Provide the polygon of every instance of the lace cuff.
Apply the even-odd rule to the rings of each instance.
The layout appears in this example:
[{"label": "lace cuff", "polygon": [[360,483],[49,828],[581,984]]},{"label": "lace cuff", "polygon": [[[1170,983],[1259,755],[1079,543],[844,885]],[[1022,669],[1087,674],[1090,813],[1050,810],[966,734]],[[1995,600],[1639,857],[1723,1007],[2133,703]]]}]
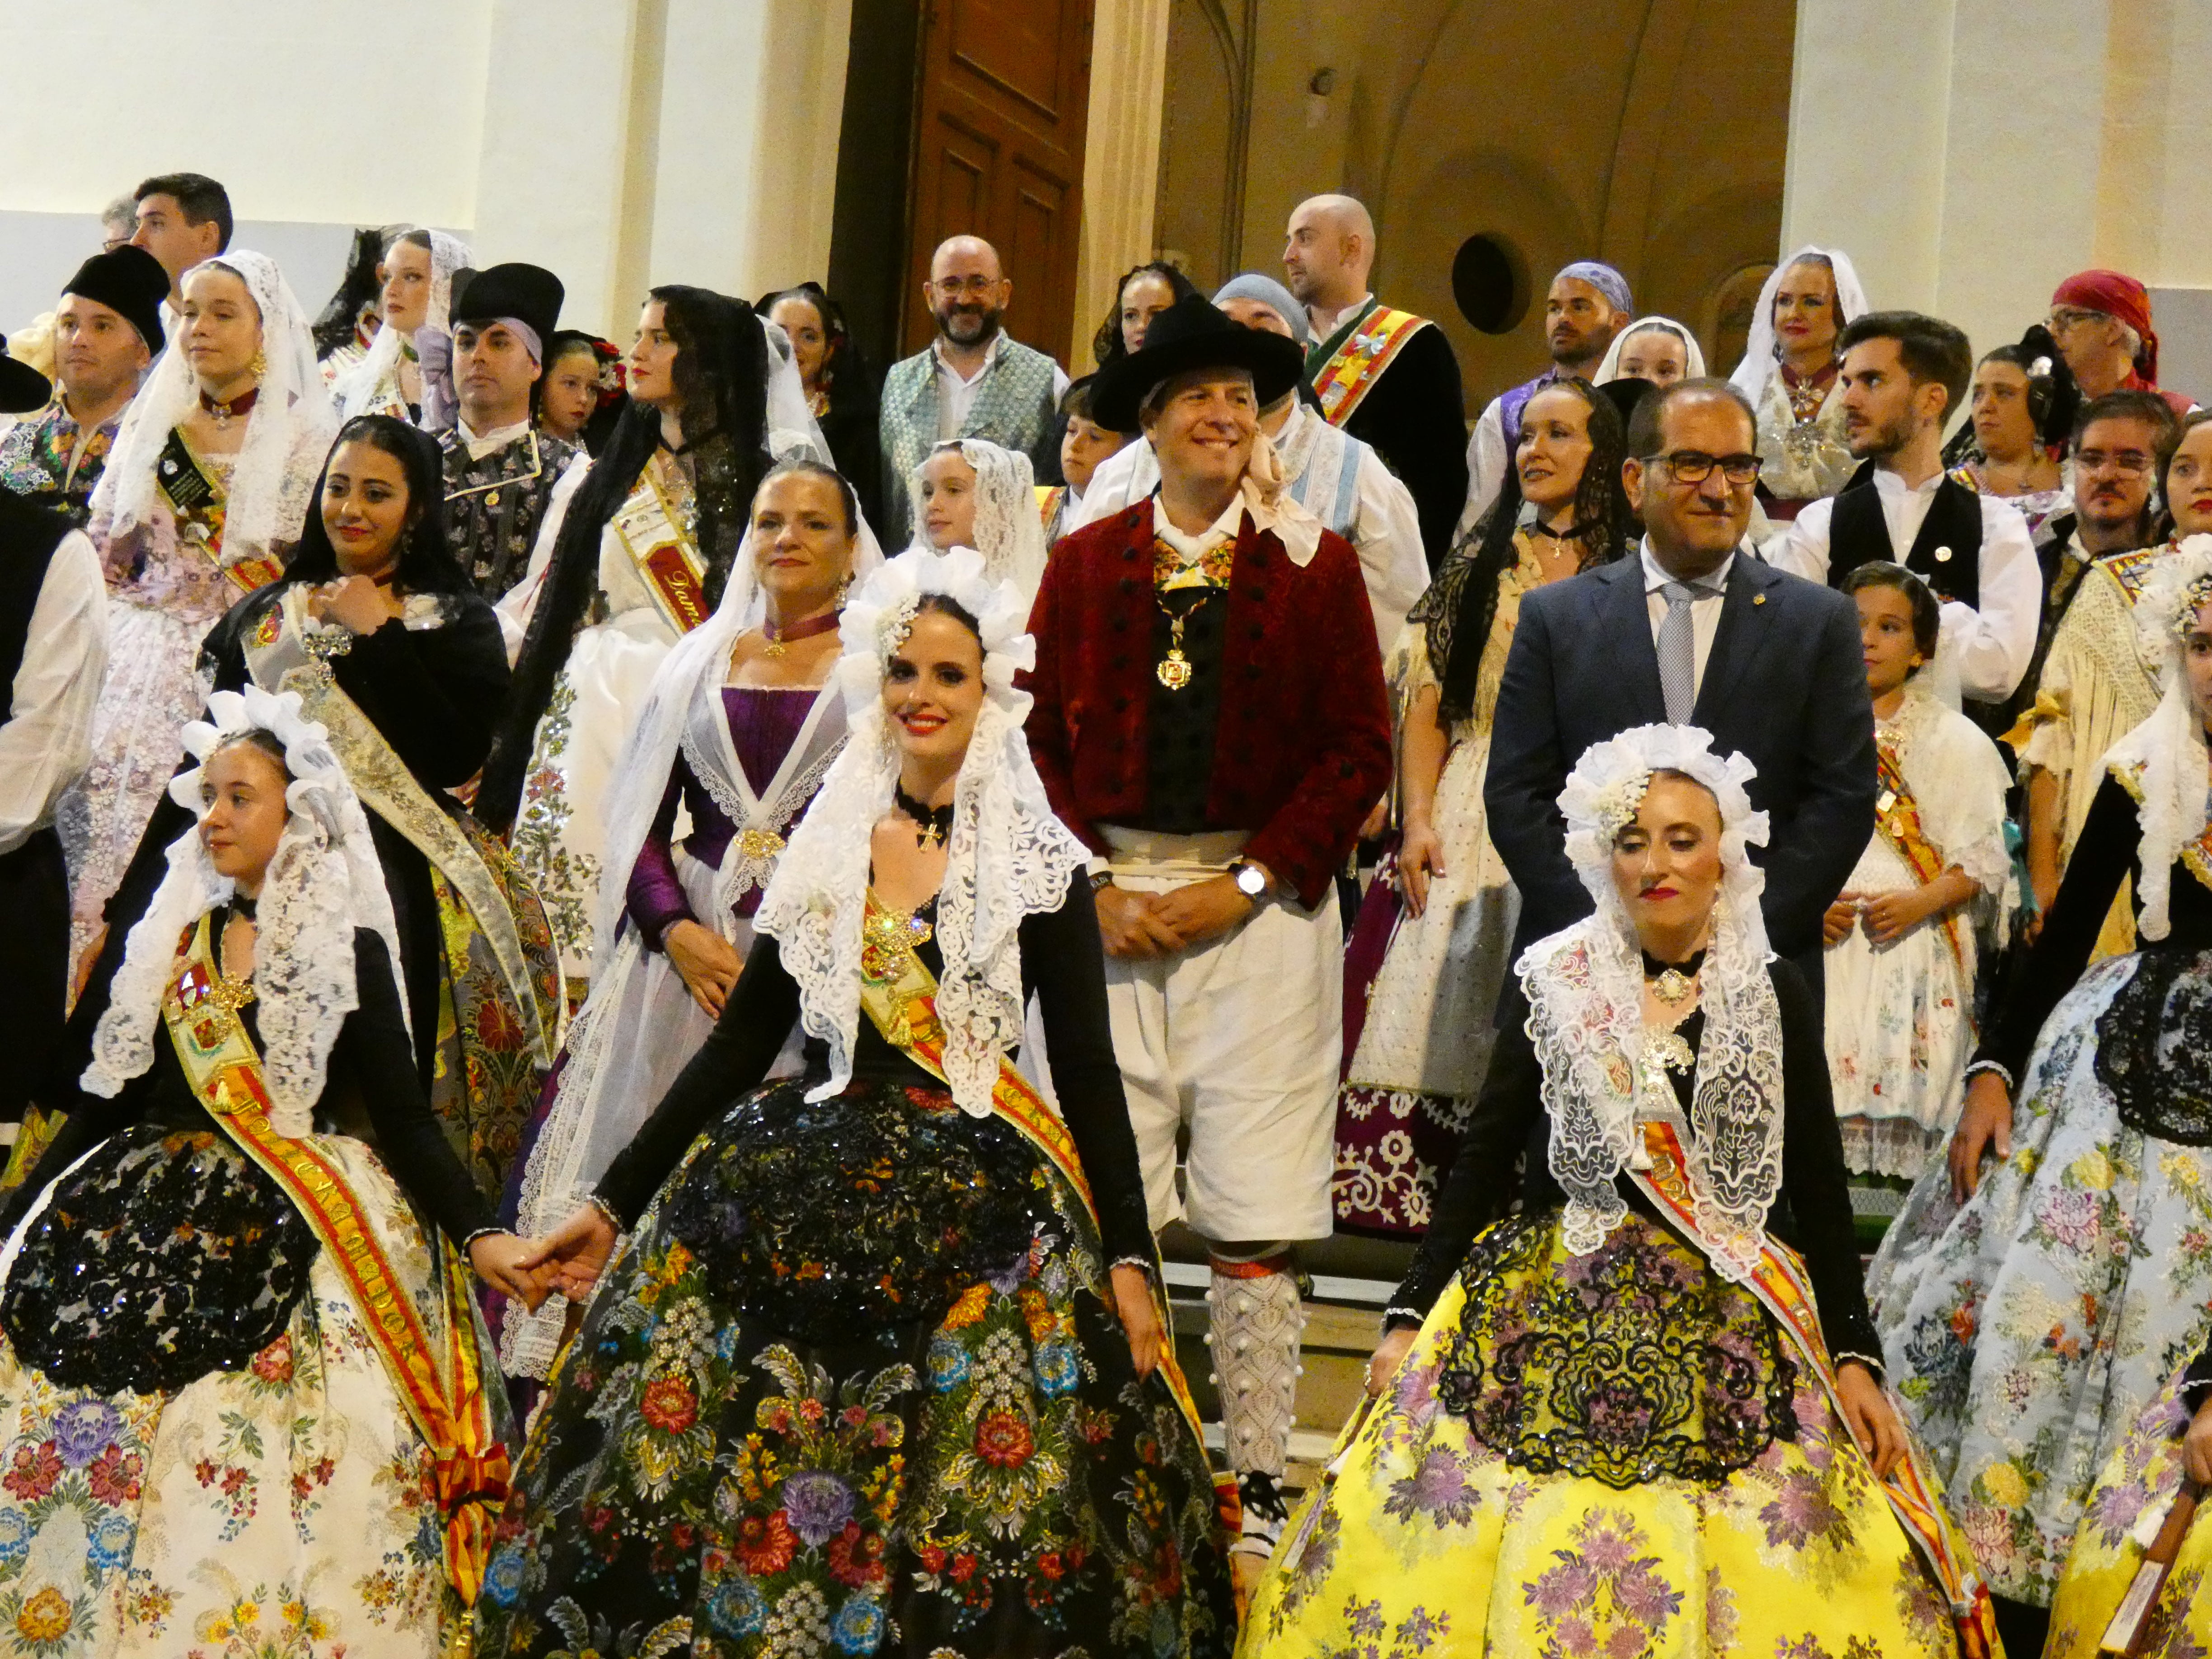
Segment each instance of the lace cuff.
[{"label": "lace cuff", "polygon": [[464,1255],[479,1240],[486,1237],[511,1234],[511,1230],[502,1226],[494,1225],[477,1229],[469,1233],[461,1242],[461,1249]]},{"label": "lace cuff", "polygon": [[1886,1366],[1879,1358],[1847,1351],[1836,1352],[1832,1357],[1838,1370],[1844,1363],[1857,1363],[1870,1371],[1878,1383],[1887,1383]]},{"label": "lace cuff", "polygon": [[1386,1334],[1395,1329],[1404,1328],[1418,1329],[1425,1322],[1425,1315],[1413,1308],[1400,1304],[1395,1304],[1384,1309],[1382,1316],[1382,1326]]},{"label": "lace cuff", "polygon": [[2000,1078],[2008,1091],[2016,1091],[2016,1080],[2011,1070],[2001,1062],[1992,1059],[1978,1059],[1969,1065],[1964,1076],[1969,1084],[1978,1073],[1992,1073]]},{"label": "lace cuff", "polygon": [[1993,899],[2002,896],[2013,873],[2013,862],[2001,826],[1954,853],[1948,861],[1978,885],[1984,896]]},{"label": "lace cuff", "polygon": [[2035,723],[2026,744],[2018,753],[2021,769],[2036,769],[2050,773],[2063,784],[2070,776],[2074,764],[2074,745],[2070,727],[2064,719],[2044,719]]},{"label": "lace cuff", "polygon": [[595,1192],[586,1195],[586,1202],[599,1212],[614,1230],[618,1237],[629,1231],[629,1224],[617,1212],[612,1204]]}]

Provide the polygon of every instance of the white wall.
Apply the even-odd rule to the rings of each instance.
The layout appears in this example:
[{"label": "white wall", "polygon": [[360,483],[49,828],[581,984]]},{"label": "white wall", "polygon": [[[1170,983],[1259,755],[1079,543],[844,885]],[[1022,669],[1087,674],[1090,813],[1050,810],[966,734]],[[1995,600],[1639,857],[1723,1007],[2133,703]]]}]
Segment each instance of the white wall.
[{"label": "white wall", "polygon": [[[524,258],[553,268],[569,289],[562,320],[627,340],[639,296],[651,283],[684,281],[744,295],[825,273],[851,0],[105,0],[99,7],[11,3],[0,9],[0,143],[14,162],[0,176],[0,329],[44,311],[77,261],[98,246],[97,210],[150,173],[190,169],[222,179],[242,223],[237,242],[277,256],[311,309],[329,296],[352,228],[401,221],[453,228],[474,246],[479,264]],[[99,113],[88,119],[87,88],[98,88]]]}]

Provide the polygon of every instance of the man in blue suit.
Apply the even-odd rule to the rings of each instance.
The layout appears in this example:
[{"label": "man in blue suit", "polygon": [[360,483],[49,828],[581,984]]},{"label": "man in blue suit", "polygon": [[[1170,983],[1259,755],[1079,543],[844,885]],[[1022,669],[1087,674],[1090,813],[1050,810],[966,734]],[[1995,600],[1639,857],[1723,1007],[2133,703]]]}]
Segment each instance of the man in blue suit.
[{"label": "man in blue suit", "polygon": [[1637,726],[1670,720],[1709,730],[1719,751],[1744,753],[1758,769],[1749,794],[1771,817],[1769,844],[1753,852],[1766,874],[1763,906],[1772,945],[1820,987],[1821,916],[1840,890],[1875,830],[1877,787],[1873,722],[1855,603],[1844,595],[1770,568],[1743,546],[1758,471],[1753,411],[1740,392],[1720,380],[1683,380],[1644,399],[1630,422],[1624,483],[1647,532],[1638,553],[1533,592],[1524,599],[1501,684],[1485,791],[1490,832],[1523,898],[1516,950],[1589,914],[1592,902],[1565,855],[1558,797],[1571,769],[1587,746]]}]

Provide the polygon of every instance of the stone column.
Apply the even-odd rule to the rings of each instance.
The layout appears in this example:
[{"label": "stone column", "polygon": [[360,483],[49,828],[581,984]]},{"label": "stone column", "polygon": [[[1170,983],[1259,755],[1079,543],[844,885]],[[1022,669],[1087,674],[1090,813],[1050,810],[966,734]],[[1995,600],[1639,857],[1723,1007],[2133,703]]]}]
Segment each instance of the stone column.
[{"label": "stone column", "polygon": [[1096,368],[1090,353],[1090,334],[1113,301],[1114,286],[1122,272],[1152,256],[1170,15],[1169,0],[1097,0],[1094,19],[1073,327],[1066,360],[1078,374]]}]

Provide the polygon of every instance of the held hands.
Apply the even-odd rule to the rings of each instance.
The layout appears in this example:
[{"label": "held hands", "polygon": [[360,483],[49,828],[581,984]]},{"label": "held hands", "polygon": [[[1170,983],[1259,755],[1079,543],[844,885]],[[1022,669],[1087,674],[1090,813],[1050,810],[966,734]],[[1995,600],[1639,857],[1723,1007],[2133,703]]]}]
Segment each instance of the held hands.
[{"label": "held hands", "polygon": [[1116,1312],[1129,1343],[1133,1365],[1139,1380],[1149,1376],[1159,1362],[1166,1340],[1151,1291],[1149,1277],[1140,1267],[1125,1264],[1111,1267],[1110,1277]]},{"label": "held hands", "polygon": [[1430,881],[1446,873],[1441,841],[1425,817],[1408,818],[1397,858],[1397,876],[1408,913],[1417,919],[1424,914]]},{"label": "held hands", "polygon": [[586,1301],[617,1243],[617,1230],[596,1205],[587,1203],[545,1237],[532,1243],[519,1264],[525,1271],[542,1271],[551,1287],[578,1305]]},{"label": "held hands", "polygon": [[307,600],[308,613],[316,619],[340,624],[358,635],[371,633],[401,614],[401,606],[390,592],[366,577],[355,575],[312,587]]},{"label": "held hands", "polygon": [[1108,955],[1136,959],[1170,955],[1230,931],[1251,914],[1254,905],[1229,875],[1221,875],[1164,893],[1143,893],[1110,884],[1097,889],[1095,897],[1102,937]]},{"label": "held hands", "polygon": [[1846,1360],[1838,1366],[1838,1389],[1845,1421],[1859,1447],[1867,1456],[1877,1478],[1887,1478],[1905,1450],[1905,1432],[1893,1407],[1871,1371],[1858,1361]]},{"label": "held hands", "polygon": [[482,1236],[469,1245],[467,1253],[473,1270],[486,1285],[521,1303],[533,1312],[556,1287],[550,1274],[532,1269],[530,1261],[536,1246],[510,1233],[502,1232]]},{"label": "held hands", "polygon": [[1978,1073],[1969,1083],[1960,1117],[1949,1146],[1948,1163],[1954,1200],[1962,1204],[1973,1195],[1978,1183],[1980,1162],[1984,1150],[1993,1150],[2000,1162],[2009,1157],[2012,1122],[2012,1105],[2008,1087],[1998,1073],[1987,1071]]},{"label": "held hands", "polygon": [[1825,946],[1832,947],[1846,939],[1856,924],[1859,915],[1859,894],[1846,890],[1828,907],[1823,916],[1823,942]]},{"label": "held hands", "polygon": [[697,1005],[712,1018],[719,1018],[743,969],[743,960],[732,945],[695,920],[685,918],[672,923],[663,933],[661,945]]}]

